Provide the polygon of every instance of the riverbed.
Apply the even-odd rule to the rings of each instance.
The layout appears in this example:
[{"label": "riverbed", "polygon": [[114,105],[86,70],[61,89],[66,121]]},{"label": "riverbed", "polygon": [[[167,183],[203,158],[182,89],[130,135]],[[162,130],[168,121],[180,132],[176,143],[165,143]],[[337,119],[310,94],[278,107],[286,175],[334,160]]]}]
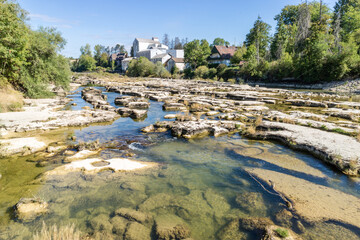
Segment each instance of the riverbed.
[{"label": "riverbed", "polygon": [[[43,173],[63,164],[63,154],[55,154],[51,159],[51,164],[39,164],[44,156],[37,154],[22,156],[0,158],[0,239],[31,239],[34,234],[41,231],[44,223],[48,226],[66,226],[72,224],[84,234],[97,239],[133,239],[123,232],[119,235],[114,229],[117,209],[131,209],[151,215],[151,220],[141,225],[150,233],[149,239],[157,239],[153,223],[162,221],[158,219],[173,219],[187,227],[191,239],[259,239],[258,232],[242,228],[230,226],[240,218],[267,218],[276,225],[292,230],[303,239],[359,239],[359,228],[350,224],[330,220],[320,221],[309,221],[291,210],[286,200],[264,181],[251,174],[259,169],[294,177],[323,188],[332,189],[358,199],[360,198],[360,182],[355,178],[348,177],[333,167],[306,153],[292,150],[276,142],[260,140],[252,140],[237,133],[218,137],[211,136],[199,139],[185,139],[173,137],[169,132],[142,134],[141,129],[151,124],[165,120],[164,116],[177,112],[162,111],[163,102],[150,101],[150,107],[144,120],[137,121],[130,118],[119,118],[111,123],[99,124],[78,128],[74,127],[41,133],[71,144],[98,140],[104,147],[94,157],[105,159],[121,158],[130,152],[132,160],[157,163],[158,167],[135,172],[122,172],[104,171],[89,175],[76,172],[63,176],[55,176],[43,179],[39,178]],[[35,197],[50,204],[48,213],[30,222],[20,222],[14,219],[13,207],[22,197]],[[73,99],[67,106],[75,111],[90,105],[84,101],[79,93],[81,88],[67,97]],[[110,105],[117,107],[113,100],[121,95],[115,92],[107,92],[105,88],[98,88],[104,92]],[[40,134],[28,132],[28,136]],[[300,188],[296,190],[301,193],[304,189]],[[70,106],[75,102],[77,106]]]}]

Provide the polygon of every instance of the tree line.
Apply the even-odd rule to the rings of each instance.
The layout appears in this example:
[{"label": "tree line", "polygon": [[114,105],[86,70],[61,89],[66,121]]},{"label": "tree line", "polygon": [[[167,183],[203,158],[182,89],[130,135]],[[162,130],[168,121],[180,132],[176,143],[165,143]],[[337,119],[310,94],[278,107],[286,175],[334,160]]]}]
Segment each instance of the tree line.
[{"label": "tree line", "polygon": [[[347,78],[355,78],[360,76],[360,0],[339,0],[336,4],[333,11],[321,1],[306,2],[298,5],[286,5],[275,18],[277,22],[274,36],[270,35],[271,26],[258,17],[247,35],[243,45],[238,47],[231,61],[234,65],[230,67],[222,66],[216,68],[208,64],[207,60],[210,55],[210,44],[205,40],[194,40],[185,45],[185,62],[191,67],[185,71],[185,77],[202,77],[219,79],[224,78],[240,77],[246,79],[271,81],[288,80],[294,80],[306,82],[320,82],[336,80]],[[213,45],[229,45],[224,39],[218,38],[214,40]],[[244,61],[242,66],[238,66],[240,61]]]},{"label": "tree line", "polygon": [[47,88],[49,83],[67,88],[70,81],[70,75],[71,73],[68,60],[59,53],[66,43],[59,32],[54,28],[48,28],[40,27],[38,30],[34,31],[26,24],[27,14],[20,6],[12,1],[4,0],[0,0],[0,87],[11,85],[17,90],[19,90],[29,97],[37,98],[51,95]]},{"label": "tree line", "polygon": [[86,44],[80,48],[80,55],[79,59],[72,62],[71,69],[74,71],[78,72],[99,70],[105,70],[107,69],[113,71],[120,67],[116,65],[115,61],[109,58],[113,54],[117,55],[121,53],[127,56],[127,52],[124,45],[117,44],[113,47],[100,45],[100,44],[95,45],[92,52],[90,44]]}]

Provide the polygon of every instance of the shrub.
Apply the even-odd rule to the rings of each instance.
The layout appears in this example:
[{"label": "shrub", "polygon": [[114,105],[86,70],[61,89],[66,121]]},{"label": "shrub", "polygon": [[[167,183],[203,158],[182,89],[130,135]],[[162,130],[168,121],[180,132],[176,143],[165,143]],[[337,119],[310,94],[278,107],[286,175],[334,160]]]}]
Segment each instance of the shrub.
[{"label": "shrub", "polygon": [[132,60],[129,65],[127,72],[127,75],[133,77],[145,77],[152,76],[154,73],[154,68],[155,68],[154,64],[144,57],[140,57],[140,58]]},{"label": "shrub", "polygon": [[217,71],[216,68],[210,68],[208,72],[207,78],[209,79],[213,79],[216,78]]},{"label": "shrub", "polygon": [[289,235],[289,234],[288,230],[279,228],[278,228],[274,230],[278,235],[279,237],[284,238],[288,237]]},{"label": "shrub", "polygon": [[198,78],[206,79],[208,75],[209,71],[208,67],[204,66],[201,66],[197,68],[196,69],[194,72],[195,77]]}]

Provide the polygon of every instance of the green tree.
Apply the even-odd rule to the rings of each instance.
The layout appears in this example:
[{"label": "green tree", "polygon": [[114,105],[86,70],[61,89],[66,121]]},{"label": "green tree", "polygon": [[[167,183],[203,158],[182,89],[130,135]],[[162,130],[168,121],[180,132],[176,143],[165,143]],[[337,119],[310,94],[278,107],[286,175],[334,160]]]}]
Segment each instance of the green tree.
[{"label": "green tree", "polygon": [[77,71],[83,72],[81,71],[91,71],[95,70],[96,66],[96,60],[91,56],[87,54],[83,55],[81,55],[78,61],[78,64]]},{"label": "green tree", "polygon": [[87,55],[92,56],[91,47],[89,44],[85,44],[87,45],[81,47],[80,49],[81,55]]},{"label": "green tree", "polygon": [[360,29],[360,1],[358,0],[338,0],[334,8],[334,15],[340,18],[340,25],[342,30],[341,34],[344,39],[347,40],[349,39],[351,33],[355,32],[358,29]]},{"label": "green tree", "polygon": [[145,77],[152,76],[154,73],[154,64],[144,57],[140,57],[140,58],[132,60],[129,65],[127,72],[127,75],[133,77]]},{"label": "green tree", "polygon": [[231,59],[231,63],[234,64],[239,64],[240,61],[245,60],[244,56],[246,53],[247,49],[245,45],[241,47],[238,47],[234,54],[234,55]]},{"label": "green tree", "polygon": [[222,38],[215,38],[211,46],[219,45],[222,46],[230,45],[231,44],[227,41],[226,41]]},{"label": "green tree", "polygon": [[26,18],[26,13],[18,4],[9,1],[1,0],[0,3],[0,80],[4,83],[9,82],[15,85],[17,84],[21,67],[26,63],[26,55],[28,39],[28,32],[30,31],[27,27],[24,22]]},{"label": "green tree", "polygon": [[190,64],[193,69],[197,68],[198,66],[207,65],[207,59],[210,55],[211,54],[211,50],[208,42],[204,39],[200,41],[198,40],[194,40],[186,44],[184,49],[185,55],[185,62]]},{"label": "green tree", "polygon": [[97,65],[105,68],[108,67],[109,63],[108,64],[109,60],[109,57],[107,53],[105,52],[103,52],[100,57],[99,61],[99,65]]},{"label": "green tree", "polygon": [[264,58],[267,53],[269,44],[270,42],[270,33],[271,26],[261,20],[260,15],[256,21],[255,20],[254,26],[250,31],[250,33],[246,35],[246,39],[245,43],[247,47],[254,45],[256,48],[256,55],[257,61],[259,64],[260,58]]},{"label": "green tree", "polygon": [[97,64],[97,66],[101,66],[102,64],[100,62],[101,57],[104,52],[105,54],[105,47],[101,45],[97,44],[99,45],[95,45],[94,50],[94,59],[96,60]]}]

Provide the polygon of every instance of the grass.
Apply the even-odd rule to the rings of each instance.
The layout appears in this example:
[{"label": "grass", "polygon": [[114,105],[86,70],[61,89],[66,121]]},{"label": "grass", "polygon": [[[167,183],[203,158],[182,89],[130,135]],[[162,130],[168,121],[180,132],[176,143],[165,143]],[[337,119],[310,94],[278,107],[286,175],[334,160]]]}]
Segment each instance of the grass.
[{"label": "grass", "polygon": [[356,138],[360,143],[360,132],[358,132]]},{"label": "grass", "polygon": [[288,237],[289,235],[289,234],[288,230],[279,228],[278,228],[274,230],[277,234],[279,237],[284,238]]},{"label": "grass", "polygon": [[80,240],[81,238],[81,232],[77,231],[74,226],[75,225],[63,226],[59,228],[55,225],[51,226],[47,226],[43,221],[43,226],[40,232],[37,232],[33,237],[34,240],[66,240],[70,239],[73,240]]},{"label": "grass", "polygon": [[283,118],[282,121],[283,123],[294,124],[295,124],[295,121],[292,119],[287,118]]},{"label": "grass", "polygon": [[12,87],[8,86],[2,86],[4,87],[0,87],[0,112],[19,111],[21,111],[23,106],[23,98],[22,94],[14,90]]},{"label": "grass", "polygon": [[255,127],[256,127],[262,124],[262,122],[263,116],[257,116],[257,118],[255,120]]}]

